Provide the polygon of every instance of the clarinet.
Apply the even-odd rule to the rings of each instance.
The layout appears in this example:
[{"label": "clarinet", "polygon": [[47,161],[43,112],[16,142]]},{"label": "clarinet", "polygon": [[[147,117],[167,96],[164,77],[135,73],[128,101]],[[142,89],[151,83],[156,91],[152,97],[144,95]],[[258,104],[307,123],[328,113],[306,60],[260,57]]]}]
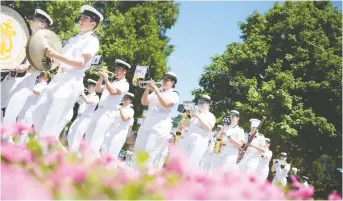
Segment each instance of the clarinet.
[{"label": "clarinet", "polygon": [[254,138],[254,137],[258,131],[262,126],[266,118],[264,115],[258,127],[255,131],[250,137],[251,138],[249,138],[247,143],[243,144],[239,152],[237,159],[236,164],[238,164],[244,156],[245,153]]}]

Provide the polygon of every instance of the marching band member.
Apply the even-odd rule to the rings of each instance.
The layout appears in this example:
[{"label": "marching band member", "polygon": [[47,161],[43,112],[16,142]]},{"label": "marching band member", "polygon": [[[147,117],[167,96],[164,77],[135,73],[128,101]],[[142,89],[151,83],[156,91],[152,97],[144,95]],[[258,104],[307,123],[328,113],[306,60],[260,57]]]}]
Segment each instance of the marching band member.
[{"label": "marching band member", "polygon": [[216,121],[215,117],[210,111],[210,106],[211,98],[206,95],[202,95],[199,101],[199,108],[197,112],[193,112],[193,117],[188,128],[187,135],[181,140],[180,147],[184,152],[188,154],[189,159],[195,163],[195,164],[199,165],[201,159],[206,151],[208,147],[208,143],[211,132]]},{"label": "marching band member", "polygon": [[[163,78],[163,82],[161,92],[152,79],[148,84],[148,86],[145,90],[141,99],[141,103],[144,105],[149,106],[145,119],[138,132],[137,137],[135,144],[135,154],[142,151],[147,152],[149,156],[146,165],[151,168],[157,168],[154,162],[160,155],[171,131],[172,127],[172,121],[171,117],[173,108],[176,108],[179,102],[179,97],[178,93],[174,89],[175,85],[177,82],[177,78],[175,74],[171,72],[167,72]],[[152,89],[153,93],[149,94]]]},{"label": "marching band member", "polygon": [[303,176],[303,181],[302,185],[306,188],[309,188],[309,186],[308,182],[309,178],[305,176]]},{"label": "marching band member", "polygon": [[49,84],[45,92],[40,98],[37,108],[34,113],[33,118],[35,129],[37,129],[40,136],[54,136],[57,138],[59,134],[58,132],[62,118],[67,114],[74,105],[80,93],[83,89],[83,77],[85,72],[91,65],[92,60],[99,49],[99,40],[93,33],[93,31],[103,19],[103,17],[97,10],[90,6],[85,5],[81,7],[81,14],[79,20],[79,29],[80,33],[68,40],[67,44],[63,47],[63,56],[49,48],[46,48],[46,56],[59,62],[61,71],[56,74]]},{"label": "marching band member", "polygon": [[[121,102],[124,96],[129,90],[129,84],[125,77],[129,68],[132,68],[129,64],[119,59],[115,60],[115,64],[116,62],[115,75],[116,79],[114,82],[110,82],[106,73],[102,73],[96,85],[95,90],[97,92],[102,92],[98,108],[94,113],[86,131],[85,138],[86,136],[86,141],[90,146],[96,153],[99,158],[100,156],[100,150],[104,140],[105,135],[113,122],[117,111],[117,107]],[[106,82],[104,86],[102,85],[103,81]]]},{"label": "marching band member", "polygon": [[242,145],[244,140],[244,131],[238,124],[240,119],[240,115],[238,111],[234,110],[232,110],[230,114],[230,125],[225,128],[224,132],[221,133],[219,137],[222,138],[222,145],[221,150],[218,156],[217,163],[218,161],[217,167],[219,167],[232,171],[237,171],[238,167],[236,164],[237,159],[239,151],[239,149]]},{"label": "marching band member", "polygon": [[257,172],[262,178],[267,179],[269,172],[269,164],[271,160],[272,156],[272,151],[269,149],[270,145],[270,140],[269,138],[265,138],[265,152],[263,153],[261,153],[261,157],[257,168]]},{"label": "marching band member", "polygon": [[[26,103],[21,113],[18,117],[18,121],[27,126],[32,126],[32,114],[35,108],[40,95],[42,92],[46,87],[48,83],[49,75],[48,73],[43,73],[43,71],[39,77],[39,78],[38,82],[32,92],[33,93],[29,98]],[[21,144],[25,143],[28,139],[28,132],[24,131],[17,140],[16,142],[20,144]]]},{"label": "marching band member", "polygon": [[78,152],[81,141],[84,134],[90,121],[96,107],[99,101],[99,97],[95,92],[95,86],[97,82],[91,79],[88,79],[88,85],[87,87],[88,93],[87,97],[84,92],[82,93],[81,97],[82,97],[78,102],[79,104],[78,115],[77,119],[73,122],[67,134],[68,146],[71,152]]},{"label": "marching band member", "polygon": [[130,120],[134,118],[134,111],[131,104],[133,100],[134,96],[134,94],[127,92],[123,100],[123,105],[117,112],[116,118],[108,130],[105,136],[105,139],[103,145],[101,149],[102,152],[108,152],[114,157],[118,157],[118,155],[121,149],[122,149],[127,138],[130,124]]},{"label": "marching band member", "polygon": [[[28,97],[31,96],[33,88],[35,87],[35,81],[40,72],[32,68],[27,60],[23,64],[19,65],[17,69],[13,71],[11,71],[1,83],[1,108],[6,108],[5,116],[3,120],[4,125],[10,125],[16,122],[16,118],[20,113],[23,108]],[[36,8],[31,25],[31,29],[33,33],[41,29],[47,29],[49,25],[53,25],[53,21],[49,15],[42,10]]]},{"label": "marching band member", "polygon": [[282,186],[286,186],[287,182],[287,176],[290,169],[290,165],[286,162],[287,158],[287,154],[283,152],[282,151],[281,156],[279,161],[277,160],[274,165],[275,174],[274,178],[272,182],[274,185],[280,182]]},{"label": "marching band member", "polygon": [[210,172],[209,171],[213,166],[212,162],[215,160],[215,156],[213,155],[214,151],[214,148],[216,140],[216,136],[218,135],[222,128],[222,125],[218,125],[215,131],[210,137],[208,147],[200,162],[200,167],[206,171],[206,172]]},{"label": "marching band member", "polygon": [[[245,172],[250,172],[248,173],[256,172],[257,168],[258,165],[260,160],[261,154],[265,153],[265,146],[266,142],[264,136],[261,134],[257,132],[250,144],[244,156],[241,161],[240,160],[239,167],[240,171]],[[250,137],[256,130],[261,121],[257,119],[250,119],[251,125],[251,130],[249,134],[248,135],[248,141]]]}]

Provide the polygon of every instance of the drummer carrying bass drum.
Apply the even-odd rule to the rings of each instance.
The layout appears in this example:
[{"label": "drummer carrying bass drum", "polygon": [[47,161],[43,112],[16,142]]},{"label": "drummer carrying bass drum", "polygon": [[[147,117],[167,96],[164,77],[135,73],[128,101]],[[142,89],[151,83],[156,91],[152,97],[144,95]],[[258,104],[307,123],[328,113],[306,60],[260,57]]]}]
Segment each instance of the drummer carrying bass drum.
[{"label": "drummer carrying bass drum", "polygon": [[[33,96],[33,90],[35,86],[35,82],[37,78],[41,72],[36,70],[32,68],[27,60],[24,64],[19,65],[16,70],[11,72],[1,83],[1,107],[6,109],[5,115],[3,121],[3,125],[9,126],[16,122],[16,120],[30,96]],[[36,9],[32,20],[31,27],[33,33],[41,29],[47,29],[49,25],[53,24],[52,18],[46,13],[40,9]]]}]

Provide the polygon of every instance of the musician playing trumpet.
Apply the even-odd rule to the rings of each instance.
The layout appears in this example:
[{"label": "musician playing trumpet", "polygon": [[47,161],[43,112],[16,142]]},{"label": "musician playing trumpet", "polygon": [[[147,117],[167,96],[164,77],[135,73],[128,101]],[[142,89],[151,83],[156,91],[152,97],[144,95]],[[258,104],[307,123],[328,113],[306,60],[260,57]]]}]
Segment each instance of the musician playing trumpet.
[{"label": "musician playing trumpet", "polygon": [[236,164],[237,159],[239,151],[239,149],[242,145],[244,140],[244,130],[238,125],[240,118],[240,114],[237,110],[232,110],[230,113],[230,125],[223,129],[219,136],[222,140],[222,145],[217,162],[220,163],[215,166],[220,167],[226,170],[233,171],[238,171],[238,167]]},{"label": "musician playing trumpet", "polygon": [[[254,135],[254,137],[246,151],[246,152],[239,164],[239,168],[241,172],[251,173],[256,172],[261,156],[261,152],[262,154],[266,152],[265,145],[266,143],[264,135],[258,132]],[[251,131],[247,135],[247,137],[245,143],[247,143],[252,134],[255,133],[256,130],[261,121],[257,119],[250,119],[251,126]]]},{"label": "musician playing trumpet", "polygon": [[[117,108],[123,99],[123,98],[129,90],[129,84],[126,78],[127,71],[131,68],[131,65],[124,61],[119,59],[115,59],[116,66],[115,70],[116,80],[111,83],[108,79],[107,72],[102,72],[98,81],[95,88],[96,92],[102,93],[98,106],[98,108],[94,113],[88,127],[85,135],[86,141],[97,155],[100,158],[100,150],[104,140],[105,135],[108,131],[110,127],[113,122],[118,110]],[[104,81],[105,85],[102,85]]]},{"label": "musician playing trumpet", "polygon": [[[174,89],[177,82],[177,78],[175,74],[171,72],[169,72],[164,75],[163,80],[163,84],[160,90],[152,80],[148,83],[148,86],[145,90],[141,99],[141,103],[146,106],[148,106],[148,110],[145,117],[144,121],[140,128],[138,132],[134,150],[136,154],[140,152],[144,152],[148,153],[148,158],[146,162],[146,165],[153,170],[158,168],[158,164],[154,163],[161,155],[166,144],[172,128],[172,109],[178,106],[179,100],[179,95]],[[151,90],[153,93],[149,94]]]},{"label": "musician playing trumpet", "polygon": [[181,141],[180,143],[180,147],[188,156],[191,161],[195,164],[200,165],[201,158],[202,158],[208,147],[208,140],[209,142],[211,132],[215,124],[216,120],[215,116],[210,112],[210,106],[211,98],[207,95],[202,95],[199,101],[199,107],[196,111],[192,111],[191,114],[192,118],[189,125],[187,133]]}]

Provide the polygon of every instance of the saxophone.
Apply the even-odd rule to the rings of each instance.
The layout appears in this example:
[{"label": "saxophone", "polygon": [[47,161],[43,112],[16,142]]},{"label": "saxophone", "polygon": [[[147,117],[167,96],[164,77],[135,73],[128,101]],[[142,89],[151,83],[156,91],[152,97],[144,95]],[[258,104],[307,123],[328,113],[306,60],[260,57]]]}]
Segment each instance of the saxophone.
[{"label": "saxophone", "polygon": [[218,152],[219,154],[222,146],[222,134],[224,127],[223,125],[219,133],[218,134],[215,144],[214,149],[214,153],[218,154]]},{"label": "saxophone", "polygon": [[190,114],[187,112],[185,112],[182,117],[178,125],[175,135],[175,144],[178,144],[179,140],[180,141],[183,129],[183,125],[185,121],[190,119],[192,118]]},{"label": "saxophone", "polygon": [[218,152],[219,154],[222,146],[222,138],[224,134],[224,132],[223,134],[225,127],[226,129],[226,125],[228,125],[230,121],[230,118],[223,118],[221,130],[219,131],[215,144],[214,149],[214,153],[218,154]]}]

